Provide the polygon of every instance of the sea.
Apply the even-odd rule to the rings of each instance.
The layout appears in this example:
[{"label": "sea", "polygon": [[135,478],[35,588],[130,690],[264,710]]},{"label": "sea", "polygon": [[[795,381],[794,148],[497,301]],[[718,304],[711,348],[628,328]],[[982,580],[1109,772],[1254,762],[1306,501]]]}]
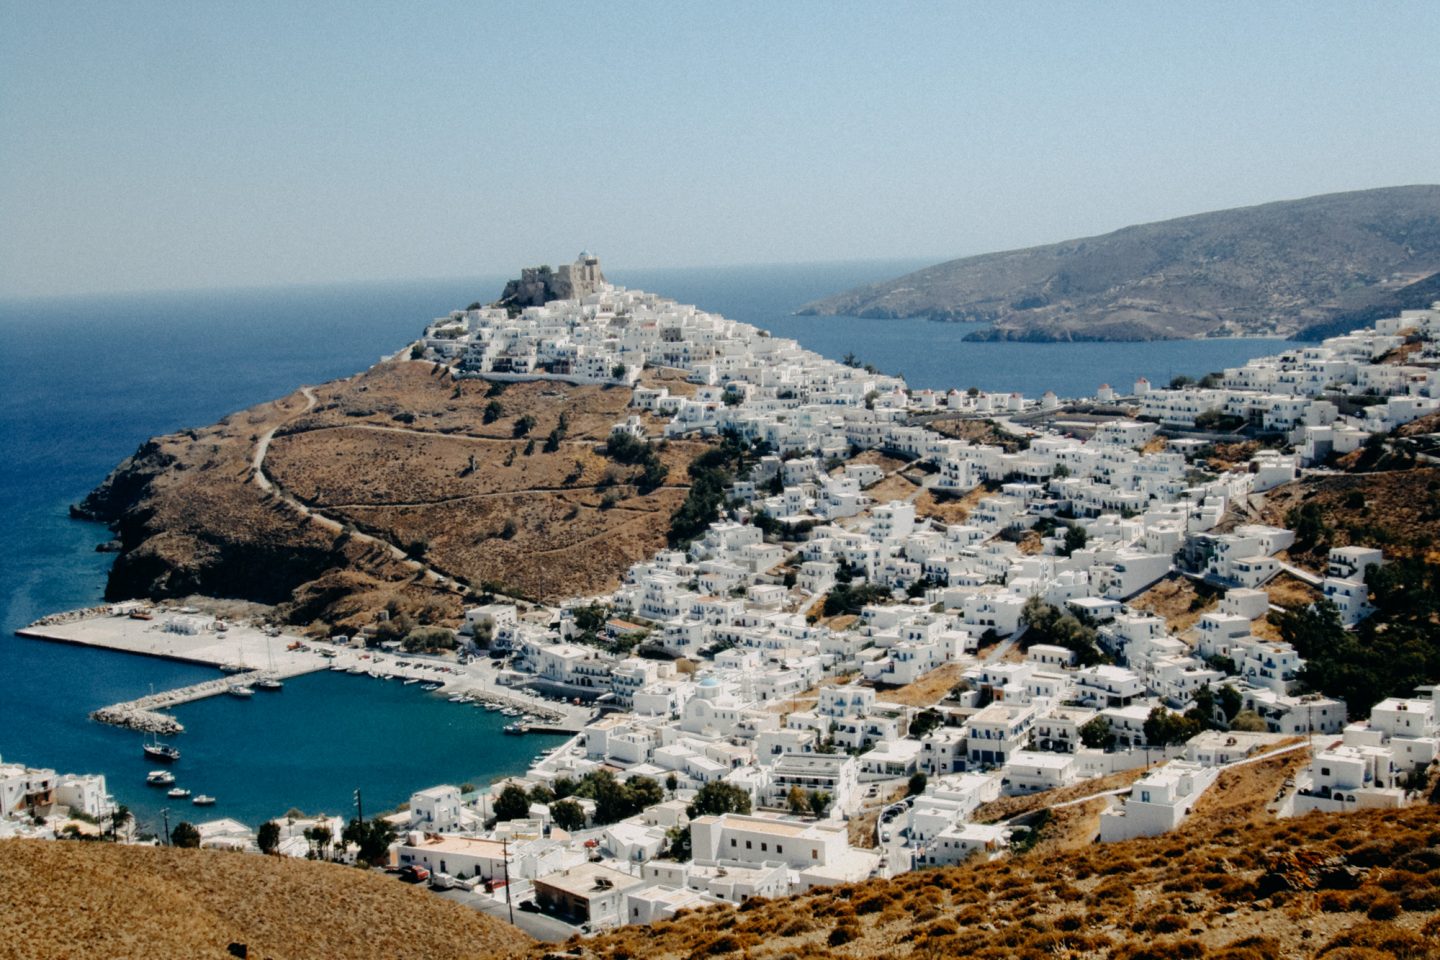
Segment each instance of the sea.
[{"label": "sea", "polygon": [[[175,711],[188,730],[176,740],[184,755],[175,771],[181,784],[219,799],[209,811],[192,810],[142,783],[147,769],[138,734],[91,722],[87,713],[98,707],[216,675],[205,667],[15,637],[14,631],[45,614],[99,602],[112,555],[94,549],[111,536],[103,526],[69,519],[67,509],[150,436],[208,424],[229,412],[363,369],[415,337],[430,318],[500,294],[503,276],[458,279],[0,300],[0,526],[6,547],[0,558],[0,759],[69,772],[106,774],[110,791],[152,831],[168,820],[230,817],[252,825],[291,809],[349,815],[354,790],[361,789],[367,812],[394,808],[416,790],[442,782],[482,784],[522,771],[551,738],[500,736],[501,717],[396,683],[328,671],[287,681],[284,692],[243,701],[222,697],[184,705]],[[1178,374],[1197,375],[1286,348],[1284,341],[1246,339],[1136,343],[1027,344],[966,342],[973,324],[794,315],[802,304],[849,287],[886,279],[925,265],[918,260],[685,269],[608,269],[610,281],[659,293],[763,328],[831,357],[853,355],[920,388],[968,388],[1084,396],[1104,382],[1126,386],[1140,375],[1161,383]]]}]

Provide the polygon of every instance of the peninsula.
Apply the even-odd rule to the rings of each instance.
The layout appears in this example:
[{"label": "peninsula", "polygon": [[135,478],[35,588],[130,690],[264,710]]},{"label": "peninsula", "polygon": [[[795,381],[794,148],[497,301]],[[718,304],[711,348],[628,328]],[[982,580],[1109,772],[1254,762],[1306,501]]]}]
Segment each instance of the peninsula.
[{"label": "peninsula", "polygon": [[971,338],[1033,341],[1182,339],[1215,336],[1303,336],[1312,328],[1325,337],[1402,309],[1423,308],[1440,295],[1440,186],[1421,185],[1342,193],[1203,214],[1125,228],[1108,234],[1030,248],[958,259],[810,303],[801,313],[869,317],[913,317],[989,323]]}]

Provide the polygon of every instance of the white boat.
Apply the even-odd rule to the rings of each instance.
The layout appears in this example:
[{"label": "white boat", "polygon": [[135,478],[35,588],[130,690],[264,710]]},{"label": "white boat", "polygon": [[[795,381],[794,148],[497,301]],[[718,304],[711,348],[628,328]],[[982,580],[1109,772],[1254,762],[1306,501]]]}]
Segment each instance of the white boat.
[{"label": "white boat", "polygon": [[192,804],[198,806],[211,806],[216,803],[216,799],[210,795],[201,794],[192,797]]},{"label": "white boat", "polygon": [[278,691],[283,689],[283,682],[277,678],[273,677],[264,677],[253,682],[253,687],[258,690],[271,691]]},{"label": "white boat", "polygon": [[504,707],[501,711],[504,716],[513,717],[519,717],[523,714],[519,709],[512,707]]},{"label": "white boat", "polygon": [[151,759],[167,763],[173,762],[179,759],[180,755],[179,749],[153,739],[143,745],[143,753]]},{"label": "white boat", "polygon": [[329,668],[330,670],[338,672],[344,672],[348,669],[342,664],[336,663],[332,663]]},{"label": "white boat", "polygon": [[146,784],[152,786],[169,786],[175,784],[175,778],[174,774],[167,770],[156,770],[148,773],[146,777]]},{"label": "white boat", "polygon": [[464,696],[460,694],[454,694],[449,697],[448,701],[452,703],[459,703],[464,702]]},{"label": "white boat", "polygon": [[232,696],[243,699],[248,699],[254,695],[254,690],[247,686],[236,684],[228,686],[226,692]]},{"label": "white boat", "polygon": [[191,793],[189,789],[177,786],[169,790],[167,794],[170,798],[179,799],[189,797]]},{"label": "white boat", "polygon": [[498,712],[502,710],[502,706],[498,703],[490,702],[483,705],[487,711]]},{"label": "white boat", "polygon": [[365,673],[365,669],[358,665],[350,667],[346,670],[347,673],[357,675]]},{"label": "white boat", "polygon": [[411,677],[404,680],[403,685],[412,685],[416,684],[420,682],[420,678],[416,677]]}]

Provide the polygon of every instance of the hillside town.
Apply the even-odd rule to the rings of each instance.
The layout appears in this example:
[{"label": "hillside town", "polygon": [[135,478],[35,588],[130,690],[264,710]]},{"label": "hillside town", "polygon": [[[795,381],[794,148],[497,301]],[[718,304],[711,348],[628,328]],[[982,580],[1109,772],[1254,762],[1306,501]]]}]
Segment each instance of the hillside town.
[{"label": "hillside town", "polygon": [[[1224,768],[1303,750],[1309,763],[1274,806],[1279,816],[1410,804],[1440,752],[1440,686],[1359,707],[1304,687],[1305,659],[1268,624],[1282,582],[1326,601],[1349,631],[1375,612],[1367,579],[1388,562],[1382,547],[1341,545],[1307,568],[1290,556],[1300,531],[1262,521],[1263,495],[1440,409],[1440,304],[1194,380],[1099,387],[1091,398],[916,390],[853,359],[830,360],[752,326],[604,281],[595,257],[562,268],[574,297],[538,305],[477,307],[434,320],[408,356],[484,380],[550,379],[631,389],[633,414],[615,425],[611,444],[636,456],[669,439],[710,438],[732,463],[700,526],[672,532],[673,547],[632,566],[616,591],[547,607],[499,598],[467,611],[461,639],[498,684],[590,707],[578,734],[537,758],[526,775],[475,788],[435,785],[384,819],[394,829],[387,862],[409,876],[554,918],[584,931],[664,919],[683,909],[793,893],[1005,854],[1028,840],[1029,827],[976,814],[999,799],[1065,789],[1109,798],[1097,839],[1103,843],[1177,830]],[[5,830],[63,832],[63,817],[43,828],[33,808],[55,804],[99,822],[114,811],[103,780],[0,765]],[[353,859],[342,818],[278,818],[266,852]],[[198,824],[202,845],[258,851],[257,832],[231,819]],[[1159,584],[1174,584],[1192,603],[1162,612],[1145,600]],[[684,390],[644,384],[642,373],[657,366],[684,372]],[[1216,448],[1242,439],[1261,438],[1230,462]]]}]

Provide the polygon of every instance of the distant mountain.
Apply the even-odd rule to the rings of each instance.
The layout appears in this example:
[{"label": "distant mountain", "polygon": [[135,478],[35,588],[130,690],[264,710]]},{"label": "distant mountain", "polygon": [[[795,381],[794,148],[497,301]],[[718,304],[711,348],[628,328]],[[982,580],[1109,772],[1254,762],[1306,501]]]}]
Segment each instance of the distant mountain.
[{"label": "distant mountain", "polygon": [[1417,185],[1334,194],[1209,213],[1130,227],[1100,236],[949,261],[890,281],[868,285],[805,306],[801,314],[909,317],[991,322],[991,328],[971,335],[976,339],[1055,340],[1142,340],[1254,334],[1293,335],[1347,316],[1369,317],[1373,308],[1402,301],[1399,290],[1428,291],[1440,269],[1440,185]]}]

